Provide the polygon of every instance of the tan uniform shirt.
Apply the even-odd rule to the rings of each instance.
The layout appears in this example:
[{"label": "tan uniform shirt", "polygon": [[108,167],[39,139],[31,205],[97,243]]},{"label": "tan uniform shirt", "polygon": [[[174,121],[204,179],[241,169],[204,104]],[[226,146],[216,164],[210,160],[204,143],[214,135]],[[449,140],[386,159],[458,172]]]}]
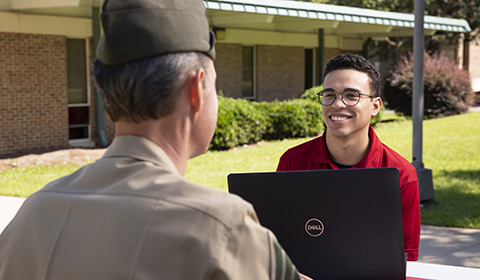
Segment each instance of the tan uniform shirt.
[{"label": "tan uniform shirt", "polygon": [[265,279],[299,279],[296,270],[279,245],[271,232],[259,225],[252,206],[236,196],[192,183],[183,178],[163,150],[145,138],[133,136],[119,136],[100,160],[53,182],[27,199],[17,215],[0,237],[0,279],[59,279],[63,280],[86,279]]}]

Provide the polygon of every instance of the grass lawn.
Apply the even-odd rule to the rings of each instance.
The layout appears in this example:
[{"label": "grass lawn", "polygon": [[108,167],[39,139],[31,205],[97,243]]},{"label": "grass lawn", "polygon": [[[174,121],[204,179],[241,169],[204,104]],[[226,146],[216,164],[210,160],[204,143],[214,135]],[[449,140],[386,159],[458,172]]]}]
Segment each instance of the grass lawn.
[{"label": "grass lawn", "polygon": [[18,168],[0,171],[0,195],[26,197],[41,188],[49,182],[71,173],[80,167],[80,166],[72,164],[66,165],[58,165],[54,167],[44,166],[39,166],[24,168]]},{"label": "grass lawn", "polygon": [[[423,128],[424,135],[423,160],[425,167],[432,170],[435,193],[435,203],[422,207],[422,224],[472,228],[480,228],[480,112],[424,121]],[[226,178],[229,173],[261,171],[275,171],[280,155],[287,149],[310,139],[308,138],[268,142],[264,142],[248,147],[242,147],[222,152],[210,151],[190,161],[187,168],[186,177],[192,181],[225,191],[227,184]],[[21,168],[0,171],[0,195],[27,196],[50,181],[73,171],[79,167],[72,165],[51,168],[43,167]],[[412,154],[412,121],[391,114],[384,114],[384,121],[375,129],[380,139],[411,162]]]},{"label": "grass lawn", "polygon": [[[435,204],[425,205],[422,209],[422,224],[471,228],[480,228],[480,112],[424,121],[423,128],[423,160],[425,167],[432,170],[435,195]],[[193,181],[223,190],[227,188],[226,178],[229,173],[238,172],[263,171],[275,171],[280,155],[288,148],[308,140],[304,138],[263,143],[259,145],[246,148],[240,148],[227,152],[209,152],[189,162],[186,177]],[[391,114],[385,114],[386,122],[380,123],[375,130],[382,141],[410,161],[412,160],[412,121]]]},{"label": "grass lawn", "polygon": [[[422,208],[422,224],[438,225],[455,227],[476,228],[480,229],[480,112],[456,116],[424,121],[423,128],[423,160],[425,167],[432,170],[434,188],[435,192],[435,203]],[[412,121],[397,122],[380,124],[376,130],[380,138],[388,145],[397,151],[411,162],[412,156],[411,140],[412,136]]]}]

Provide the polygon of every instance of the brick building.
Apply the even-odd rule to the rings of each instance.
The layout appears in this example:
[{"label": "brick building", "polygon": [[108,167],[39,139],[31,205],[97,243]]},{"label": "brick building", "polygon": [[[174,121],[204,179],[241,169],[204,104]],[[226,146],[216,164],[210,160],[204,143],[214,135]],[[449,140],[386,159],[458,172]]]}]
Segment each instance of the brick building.
[{"label": "brick building", "polygon": [[[100,31],[98,16],[102,0],[79,0],[75,1],[55,0],[42,1],[30,0],[0,0],[0,157],[23,153],[37,152],[72,146],[96,147],[108,145],[114,135],[114,125],[106,119],[100,106],[90,76],[90,65],[94,56],[94,46]],[[413,36],[413,15],[300,2],[271,0],[205,0],[209,23],[217,38],[216,47],[217,89],[223,91],[226,96],[263,101],[295,98],[307,88],[320,83],[321,71],[326,60],[342,52],[362,53],[366,39],[382,40],[387,36]],[[425,17],[425,35],[433,34],[438,30],[457,32],[470,32],[467,21],[432,17]]]}]

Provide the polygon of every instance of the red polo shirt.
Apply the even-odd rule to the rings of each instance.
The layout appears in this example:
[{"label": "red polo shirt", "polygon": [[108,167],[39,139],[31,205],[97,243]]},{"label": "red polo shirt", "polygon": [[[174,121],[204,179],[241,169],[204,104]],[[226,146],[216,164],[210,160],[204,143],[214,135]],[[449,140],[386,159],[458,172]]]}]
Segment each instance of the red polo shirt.
[{"label": "red polo shirt", "polygon": [[[408,256],[408,261],[414,261],[418,259],[418,252],[420,236],[420,209],[418,180],[415,167],[400,155],[380,141],[371,126],[369,131],[370,143],[370,149],[362,160],[351,168],[366,168],[395,167],[399,169],[400,180],[401,202],[403,227],[404,245],[404,249]],[[276,171],[312,170],[325,169],[339,169],[332,161],[329,157],[326,145],[324,132],[322,136],[301,144],[286,151],[281,157]]]}]

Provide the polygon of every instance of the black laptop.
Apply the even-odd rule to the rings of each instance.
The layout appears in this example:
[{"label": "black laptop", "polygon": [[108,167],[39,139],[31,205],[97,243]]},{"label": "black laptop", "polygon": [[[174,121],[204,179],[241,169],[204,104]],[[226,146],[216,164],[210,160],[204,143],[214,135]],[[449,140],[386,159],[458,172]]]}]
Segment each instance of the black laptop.
[{"label": "black laptop", "polygon": [[354,169],[276,172],[229,174],[228,179],[229,192],[237,194],[253,204],[262,225],[272,230],[301,273],[316,279],[405,279],[405,268],[399,178],[398,168],[376,168],[374,169]]}]

